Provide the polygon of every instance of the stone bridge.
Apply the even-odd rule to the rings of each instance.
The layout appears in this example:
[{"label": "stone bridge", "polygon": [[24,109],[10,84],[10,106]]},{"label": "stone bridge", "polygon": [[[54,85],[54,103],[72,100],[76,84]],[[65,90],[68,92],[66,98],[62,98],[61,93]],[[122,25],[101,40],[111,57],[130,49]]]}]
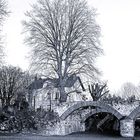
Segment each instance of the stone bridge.
[{"label": "stone bridge", "polygon": [[[102,112],[106,112],[112,114],[119,119],[121,119],[123,116],[115,109],[111,106],[103,102],[99,102],[87,101],[84,102],[80,101],[82,102],[77,102],[77,104],[75,104],[67,109],[60,117],[61,120],[64,120],[69,116],[75,111],[80,109],[81,107],[82,111],[86,109],[84,109],[82,108],[88,107],[90,108],[85,108],[91,111],[91,109],[90,107],[94,107],[92,110],[92,111],[91,113],[90,111],[86,116],[88,117],[90,116],[97,113]],[[90,115],[88,116],[88,115],[90,112]]]},{"label": "stone bridge", "polygon": [[[78,102],[73,103],[67,107],[59,114],[60,116],[60,120],[56,125],[54,128],[54,135],[65,135],[69,134],[73,132],[77,132],[84,131],[86,130],[85,125],[85,123],[87,119],[95,114],[102,113],[110,114],[115,117],[118,123],[118,129],[120,130],[120,134],[125,137],[134,137],[135,123],[136,118],[140,116],[140,106],[137,106],[134,110],[130,111],[130,113],[126,115],[125,115],[121,113],[116,109],[112,106],[106,103],[102,102],[84,101],[80,101]],[[101,125],[108,119],[107,116],[97,125]],[[61,109],[61,106],[60,107]]]}]

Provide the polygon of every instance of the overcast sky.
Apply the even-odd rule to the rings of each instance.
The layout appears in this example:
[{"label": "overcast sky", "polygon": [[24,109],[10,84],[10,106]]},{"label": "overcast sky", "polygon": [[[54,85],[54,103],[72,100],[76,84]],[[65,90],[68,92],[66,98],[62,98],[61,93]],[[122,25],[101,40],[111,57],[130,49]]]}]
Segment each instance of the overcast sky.
[{"label": "overcast sky", "polygon": [[[102,35],[101,40],[102,47],[104,50],[104,56],[102,56],[98,59],[97,64],[100,69],[103,73],[102,79],[108,80],[109,87],[112,91],[116,90],[120,87],[122,83],[130,81],[135,84],[140,83],[140,66],[139,62],[140,58],[140,38],[139,40],[140,34],[140,0],[88,0],[89,5],[97,9],[98,16],[97,19],[98,24],[101,26]],[[28,61],[26,57],[28,53],[28,47],[23,44],[24,35],[20,35],[23,30],[22,26],[21,21],[25,19],[24,12],[30,9],[30,4],[35,3],[37,0],[8,0],[9,8],[11,13],[4,26],[5,43],[7,56],[6,61],[11,64],[16,66],[20,66],[22,69],[26,70],[28,67]]]}]

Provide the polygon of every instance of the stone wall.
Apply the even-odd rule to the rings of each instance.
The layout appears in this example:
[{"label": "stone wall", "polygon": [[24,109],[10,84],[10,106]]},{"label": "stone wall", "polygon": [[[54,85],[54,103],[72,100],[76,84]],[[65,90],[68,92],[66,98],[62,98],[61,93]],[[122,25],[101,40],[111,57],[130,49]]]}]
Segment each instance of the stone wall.
[{"label": "stone wall", "polygon": [[45,130],[43,131],[42,132],[43,135],[49,135],[47,136],[52,135],[66,135],[70,134],[74,132],[80,132],[85,131],[85,125],[84,121],[83,124],[80,120],[82,119],[80,119],[80,115],[74,115],[76,114],[72,115],[68,117],[66,117],[68,118],[64,120],[60,120],[60,121],[55,123],[55,124],[51,126],[47,126]]},{"label": "stone wall", "polygon": [[135,125],[134,127],[134,121],[131,119],[123,119],[125,120],[121,120],[120,123],[120,132],[121,136],[126,137],[134,137],[134,133],[135,127],[134,129]]}]

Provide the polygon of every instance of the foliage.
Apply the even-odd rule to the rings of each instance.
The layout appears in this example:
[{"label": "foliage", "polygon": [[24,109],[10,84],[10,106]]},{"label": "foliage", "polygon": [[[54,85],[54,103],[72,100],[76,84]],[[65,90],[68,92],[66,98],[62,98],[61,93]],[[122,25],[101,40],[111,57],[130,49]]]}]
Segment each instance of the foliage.
[{"label": "foliage", "polygon": [[26,127],[29,128],[30,124],[31,126],[32,118],[30,114],[30,111],[28,109],[28,104],[25,99],[24,97],[23,99],[17,102],[16,100],[13,105],[5,106],[2,110],[2,111],[0,115],[0,119],[1,123],[0,126],[0,130],[6,132],[6,131],[9,132],[19,132]]},{"label": "foliage", "polygon": [[53,124],[59,120],[59,116],[58,113],[53,111],[54,110],[49,111],[45,111],[45,110],[40,108],[40,110],[39,108],[36,112],[35,119],[37,126],[38,130],[42,130],[42,128],[45,128],[50,125]]},{"label": "foliage", "polygon": [[25,130],[29,130],[28,131],[33,129],[37,129],[35,125],[34,116],[33,117],[34,112],[33,111],[21,110],[20,111],[18,110],[13,114],[5,114],[7,113],[3,112],[1,119],[2,120],[0,126],[0,130],[4,132],[13,132],[15,133],[20,132]]},{"label": "foliage", "polygon": [[136,99],[135,95],[133,95],[129,97],[128,96],[127,101],[128,103],[132,103],[136,101]]},{"label": "foliage", "polygon": [[25,30],[26,34],[26,38],[25,40],[28,45],[32,47],[32,65],[35,69],[42,72],[47,76],[59,79],[59,87],[58,89],[60,93],[60,102],[66,102],[67,96],[65,93],[65,85],[68,78],[73,74],[85,74],[85,75],[93,78],[96,74],[100,74],[94,64],[96,58],[103,50],[99,47],[100,43],[99,39],[100,35],[100,28],[95,21],[96,13],[94,9],[92,10],[89,9],[85,0],[38,0],[38,3],[32,6],[32,11],[25,13],[28,18],[24,23]]},{"label": "foliage", "polygon": [[[30,132],[38,130],[38,132],[44,128],[45,128],[51,123],[55,123],[58,119],[59,118],[57,113],[52,111],[46,111],[42,109],[37,109],[37,111],[32,110],[29,108],[28,108],[29,106],[24,97],[23,100],[20,100],[18,105],[17,103],[13,105],[8,108],[2,110],[0,116],[0,132],[6,132],[10,133],[25,132],[30,131]],[[20,108],[19,106],[20,104]]]},{"label": "foliage", "polygon": [[108,94],[108,96],[104,95],[106,96],[103,96],[101,100],[107,103],[112,104],[116,103],[117,104],[126,104],[135,103],[133,102],[137,101],[135,96],[133,95],[125,99],[125,98],[118,95],[114,95]]}]

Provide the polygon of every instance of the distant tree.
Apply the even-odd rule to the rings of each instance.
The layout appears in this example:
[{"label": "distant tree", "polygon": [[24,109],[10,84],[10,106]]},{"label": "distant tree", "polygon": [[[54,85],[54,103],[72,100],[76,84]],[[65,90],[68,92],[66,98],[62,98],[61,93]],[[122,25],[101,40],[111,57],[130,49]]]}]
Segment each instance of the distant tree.
[{"label": "distant tree", "polygon": [[130,97],[135,95],[137,98],[139,94],[139,88],[130,82],[127,82],[122,85],[120,90],[118,91],[121,93],[119,93],[124,99],[128,99]]},{"label": "distant tree", "polygon": [[95,101],[99,101],[97,100],[102,99],[100,98],[109,92],[109,90],[107,88],[107,84],[100,85],[102,84],[94,83],[96,84],[88,85],[88,86],[90,94],[94,102]]},{"label": "distant tree", "polygon": [[32,6],[32,11],[25,13],[28,18],[27,20],[23,22],[27,38],[25,40],[32,48],[32,65],[36,70],[45,71],[49,77],[59,78],[59,87],[58,89],[60,93],[60,102],[65,102],[67,98],[65,87],[66,80],[73,74],[83,74],[93,77],[97,74],[99,74],[98,70],[95,66],[95,60],[98,55],[103,51],[99,46],[100,28],[96,23],[95,19],[96,15],[95,9],[91,10],[89,9],[85,0],[38,0],[37,4]]},{"label": "distant tree", "polygon": [[19,68],[11,66],[2,66],[4,67],[0,68],[0,98],[2,106],[2,108],[6,106],[10,106],[12,102],[16,101],[14,100],[16,99],[20,96],[24,95],[26,91],[24,90],[26,90],[27,82],[26,74]]}]

